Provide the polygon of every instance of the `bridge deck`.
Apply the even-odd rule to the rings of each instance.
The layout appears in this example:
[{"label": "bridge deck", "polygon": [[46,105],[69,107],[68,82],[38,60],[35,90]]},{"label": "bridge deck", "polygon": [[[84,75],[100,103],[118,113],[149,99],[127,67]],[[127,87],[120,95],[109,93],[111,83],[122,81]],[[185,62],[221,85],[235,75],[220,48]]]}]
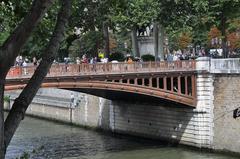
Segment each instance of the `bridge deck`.
[{"label": "bridge deck", "polygon": [[[128,64],[124,63],[88,64],[83,64],[79,65],[73,64],[68,65],[60,64],[56,64],[52,66],[42,86],[43,87],[51,87],[76,90],[104,97],[110,98],[110,96],[102,96],[104,90],[106,95],[108,91],[119,93],[119,92],[131,94],[136,94],[159,98],[191,106],[195,106],[196,96],[195,89],[196,91],[195,68],[195,61],[177,61],[172,63],[162,62],[136,63]],[[5,90],[21,89],[25,86],[37,67],[31,66],[27,67],[17,67],[11,68],[7,77]]]}]

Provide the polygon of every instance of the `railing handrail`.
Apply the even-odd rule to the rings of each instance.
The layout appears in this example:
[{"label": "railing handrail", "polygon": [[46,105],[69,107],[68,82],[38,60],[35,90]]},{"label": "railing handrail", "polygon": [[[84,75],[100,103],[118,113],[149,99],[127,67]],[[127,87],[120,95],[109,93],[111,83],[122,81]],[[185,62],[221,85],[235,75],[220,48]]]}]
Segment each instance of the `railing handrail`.
[{"label": "railing handrail", "polygon": [[[128,63],[124,62],[114,63],[107,63],[85,64],[65,64],[61,63],[55,64],[52,65],[47,76],[51,76],[72,75],[80,75],[85,74],[83,75],[104,74],[129,73],[153,72],[179,71],[192,71],[196,69],[196,64],[194,60],[190,60],[188,61],[181,61],[165,62],[167,61],[159,62],[136,62]],[[37,66],[16,66],[11,68],[9,72],[7,77],[13,78],[14,77],[31,76],[34,72],[35,71]]]}]

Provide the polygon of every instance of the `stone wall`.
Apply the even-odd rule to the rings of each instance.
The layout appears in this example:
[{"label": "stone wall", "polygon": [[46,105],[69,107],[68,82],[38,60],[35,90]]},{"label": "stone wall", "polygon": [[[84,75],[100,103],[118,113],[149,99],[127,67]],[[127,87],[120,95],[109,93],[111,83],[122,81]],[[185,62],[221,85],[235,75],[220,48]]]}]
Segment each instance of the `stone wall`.
[{"label": "stone wall", "polygon": [[197,79],[197,101],[198,99],[196,110],[189,107],[183,107],[168,103],[161,103],[153,105],[147,104],[130,104],[123,102],[112,102],[110,106],[111,114],[110,125],[112,130],[116,132],[135,135],[152,138],[163,139],[170,141],[193,146],[197,147],[210,148],[212,147],[213,133],[213,108],[212,110],[213,102],[213,87],[212,89],[213,84],[212,75],[199,75]]},{"label": "stone wall", "polygon": [[153,37],[149,36],[151,37],[146,36],[148,37],[139,37],[138,39],[139,51],[141,56],[146,54],[150,54],[154,56],[155,56],[154,52],[154,48]]},{"label": "stone wall", "polygon": [[234,119],[233,116],[233,110],[239,107],[240,107],[240,75],[228,75],[220,74],[222,75],[217,75],[215,76],[214,85],[214,133],[213,148],[219,150],[236,152],[240,153],[240,118]]},{"label": "stone wall", "polygon": [[210,74],[198,74],[197,77],[196,89],[197,91],[196,96],[197,94],[197,102],[196,109],[194,109],[196,121],[195,131],[198,138],[199,147],[203,147],[212,148],[213,136],[214,134],[213,130],[214,126],[213,119],[214,116],[213,111],[214,104],[213,103],[214,98],[213,93],[214,89],[213,84],[213,78],[214,76]]},{"label": "stone wall", "polygon": [[[109,130],[109,122],[110,124],[109,117],[109,101],[95,96],[89,95],[82,93],[73,92],[64,90],[50,89],[40,89],[33,101],[28,108],[26,113],[30,115],[59,121],[71,123],[78,125],[90,127],[95,128],[100,128],[104,129]],[[18,96],[19,92],[9,92],[11,99],[11,106],[14,100]],[[79,100],[79,104],[75,105],[75,103],[71,103],[70,98],[71,94],[74,94],[75,99]]]},{"label": "stone wall", "polygon": [[[122,101],[111,101],[94,96],[81,93],[74,93],[75,98],[81,102],[70,110],[70,100],[71,92],[63,90],[47,89],[40,90],[37,96],[26,113],[38,116],[67,122],[71,122],[80,125],[100,128],[118,133],[129,134],[137,136],[159,139],[164,139],[168,141],[204,148],[211,148],[217,150],[226,150],[235,152],[239,152],[240,139],[240,119],[233,119],[233,110],[240,106],[240,83],[239,76],[235,75],[222,75],[204,73],[197,75],[197,105],[195,109],[181,106],[171,103],[160,103],[150,104],[151,102],[142,103],[134,102],[131,103]],[[12,93],[10,98],[14,99],[17,94]]]},{"label": "stone wall", "polygon": [[[210,147],[212,138],[211,131],[212,127],[210,113],[211,111],[209,102],[203,102],[207,99],[210,99],[209,95],[211,84],[211,81],[208,76],[200,76],[198,80],[198,107],[195,109],[188,107],[178,106],[175,104],[166,103],[150,104],[152,102],[143,103],[139,103],[136,101],[132,103],[121,101],[111,101],[94,96],[81,93],[74,93],[74,97],[80,100],[79,105],[70,109],[70,100],[71,92],[65,90],[45,89],[40,90],[27,111],[27,114],[67,122],[71,122],[78,125],[104,129],[119,133],[129,134],[142,137],[147,137],[157,139],[163,139],[172,142],[200,147]],[[13,100],[18,95],[14,93],[10,93]],[[210,84],[205,84],[208,80]]]}]

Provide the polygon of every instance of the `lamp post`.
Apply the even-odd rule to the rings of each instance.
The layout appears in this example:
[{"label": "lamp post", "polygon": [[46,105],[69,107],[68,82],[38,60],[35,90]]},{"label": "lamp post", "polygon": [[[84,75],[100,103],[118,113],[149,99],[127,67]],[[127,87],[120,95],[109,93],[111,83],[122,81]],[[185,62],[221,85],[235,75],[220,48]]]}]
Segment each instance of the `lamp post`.
[{"label": "lamp post", "polygon": [[166,37],[164,42],[165,46],[165,50],[164,59],[166,56],[167,54],[168,56],[169,52],[169,41],[168,37]]},{"label": "lamp post", "polygon": [[224,56],[222,57],[227,58],[229,53],[229,48],[231,45],[230,41],[222,42],[224,41],[220,38],[216,37],[214,38],[212,38],[211,43],[212,47],[216,48],[216,52],[217,52],[217,48],[219,47],[223,50],[222,51],[220,55],[220,56]]},{"label": "lamp post", "polygon": [[225,42],[227,43],[226,47],[227,45],[226,53],[229,58],[229,49],[231,45],[230,41]]},{"label": "lamp post", "polygon": [[222,56],[222,52],[219,53],[218,50],[219,46],[223,45],[222,44],[222,39],[217,37],[213,38],[212,37],[211,43],[212,47],[216,49],[214,54],[212,55],[214,56],[218,55],[216,56]]}]

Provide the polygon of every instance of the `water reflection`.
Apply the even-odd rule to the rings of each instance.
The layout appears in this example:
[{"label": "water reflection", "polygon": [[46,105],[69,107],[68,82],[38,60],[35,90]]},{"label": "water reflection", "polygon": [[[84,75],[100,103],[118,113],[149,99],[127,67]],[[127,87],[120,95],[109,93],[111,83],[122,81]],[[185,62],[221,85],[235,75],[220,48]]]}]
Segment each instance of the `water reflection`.
[{"label": "water reflection", "polygon": [[31,158],[42,159],[48,158],[55,159],[63,158],[68,159],[235,159],[228,156],[223,156],[215,154],[211,154],[188,150],[180,148],[169,147],[163,144],[146,140],[141,140],[134,138],[114,136],[97,132],[82,129],[48,121],[31,118],[26,118],[21,124],[10,145],[7,151],[6,158],[14,158],[18,157],[25,152],[31,153]]}]

